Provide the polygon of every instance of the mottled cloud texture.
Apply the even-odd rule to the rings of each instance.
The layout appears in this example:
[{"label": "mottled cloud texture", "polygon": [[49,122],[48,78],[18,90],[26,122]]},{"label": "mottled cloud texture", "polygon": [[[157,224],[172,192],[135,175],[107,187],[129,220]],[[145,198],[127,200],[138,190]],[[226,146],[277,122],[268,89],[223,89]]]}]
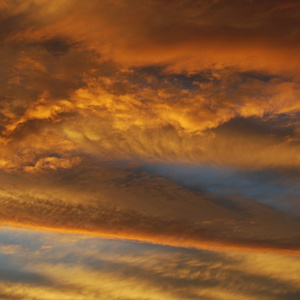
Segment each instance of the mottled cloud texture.
[{"label": "mottled cloud texture", "polygon": [[[296,24],[299,18],[299,6],[293,3],[251,1],[90,1],[86,4],[79,1],[2,1],[1,69],[2,79],[1,114],[2,168],[9,170],[21,169],[31,172],[46,168],[64,168],[76,164],[83,154],[92,154],[98,157],[125,159],[130,158],[206,162],[250,168],[291,168],[299,166],[299,59],[299,38]],[[60,156],[60,160],[47,158],[54,152]],[[246,124],[247,131],[243,131],[243,124],[235,124],[235,118]],[[260,126],[268,130],[260,130]]]},{"label": "mottled cloud texture", "polygon": [[[182,0],[171,1],[151,0],[140,1],[106,0],[99,1],[59,0],[0,0],[0,218],[1,226],[26,226],[34,229],[73,232],[175,246],[193,247],[200,249],[237,249],[299,254],[300,180],[300,5],[298,1]],[[233,299],[230,295],[216,296],[207,294],[207,299]]]}]

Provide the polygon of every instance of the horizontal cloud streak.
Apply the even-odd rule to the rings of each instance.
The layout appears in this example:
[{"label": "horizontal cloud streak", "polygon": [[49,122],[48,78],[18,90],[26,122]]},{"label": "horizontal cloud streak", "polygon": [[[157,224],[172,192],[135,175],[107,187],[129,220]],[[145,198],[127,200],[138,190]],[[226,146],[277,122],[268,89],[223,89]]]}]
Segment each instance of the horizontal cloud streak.
[{"label": "horizontal cloud streak", "polygon": [[235,65],[244,69],[261,69],[271,71],[288,71],[297,72],[299,44],[298,35],[296,27],[299,15],[299,5],[282,6],[282,1],[274,1],[270,3],[263,3],[259,1],[244,2],[236,1],[183,1],[164,2],[155,0],[142,3],[135,1],[129,3],[122,1],[91,1],[84,5],[79,1],[64,1],[54,4],[50,4],[46,2],[28,1],[23,5],[18,1],[14,1],[3,7],[4,12],[10,16],[4,23],[9,24],[10,32],[4,35],[6,41],[45,41],[58,35],[67,37],[73,42],[85,42],[88,47],[100,52],[105,57],[127,64],[174,63],[177,70],[187,69],[192,70],[213,65],[219,67]]},{"label": "horizontal cloud streak", "polygon": [[[85,237],[73,234],[57,234],[24,230],[2,229],[0,233],[0,258],[6,261],[7,270],[14,272],[16,280],[12,281],[8,278],[0,281],[1,291],[3,297],[15,299],[24,299],[28,298],[43,299],[48,297],[80,299],[96,299],[100,297],[124,299],[183,299],[224,299],[232,297],[248,300],[259,297],[263,299],[296,299],[299,295],[299,259],[294,256],[262,253],[242,253],[234,251],[224,251],[218,252],[194,250],[112,240],[101,240],[94,237]],[[32,279],[30,283],[24,284],[28,280],[27,273],[33,274],[37,280]],[[18,256],[18,261],[11,262],[12,256]],[[145,289],[149,289],[149,293],[145,294]]]},{"label": "horizontal cloud streak", "polygon": [[269,207],[237,194],[232,196],[228,201],[225,197],[218,202],[214,201],[209,194],[196,192],[181,187],[172,182],[160,177],[154,177],[132,168],[135,165],[125,164],[122,169],[113,165],[102,164],[94,167],[89,166],[88,172],[85,165],[80,165],[70,171],[57,171],[51,175],[42,173],[37,176],[21,177],[2,175],[1,208],[1,222],[5,223],[57,230],[81,232],[147,241],[157,243],[199,248],[214,247],[244,248],[251,249],[268,249],[272,251],[299,251],[298,233],[299,223],[294,219],[277,212]]}]

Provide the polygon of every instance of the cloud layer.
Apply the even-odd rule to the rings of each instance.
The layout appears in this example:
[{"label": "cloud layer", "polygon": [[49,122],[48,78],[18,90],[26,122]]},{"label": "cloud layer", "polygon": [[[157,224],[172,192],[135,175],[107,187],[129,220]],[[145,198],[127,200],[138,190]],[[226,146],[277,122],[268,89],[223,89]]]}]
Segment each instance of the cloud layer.
[{"label": "cloud layer", "polygon": [[238,190],[228,194],[219,194],[200,182],[200,190],[181,186],[160,176],[149,175],[134,164],[123,163],[123,167],[115,163],[104,163],[97,166],[89,166],[81,164],[70,170],[64,169],[43,173],[24,176],[9,175],[1,174],[2,189],[0,199],[2,209],[0,216],[1,222],[5,224],[25,225],[36,228],[45,228],[70,232],[83,232],[111,237],[132,239],[162,244],[201,248],[223,248],[262,249],[273,251],[299,252],[299,223],[295,214],[288,216],[283,213],[243,195]]},{"label": "cloud layer", "polygon": [[233,251],[222,251],[216,252],[177,248],[112,240],[100,240],[94,237],[89,237],[72,234],[58,234],[23,230],[1,229],[0,234],[0,256],[1,268],[0,275],[1,297],[5,299],[49,299],[53,298],[70,299],[94,299],[105,298],[125,300],[146,299],[144,300],[185,299],[191,300],[200,298],[207,300],[240,299],[247,300],[258,299],[270,300],[278,299],[293,300],[299,298],[299,260],[296,256],[265,253],[244,253]]},{"label": "cloud layer", "polygon": [[[284,251],[299,251],[299,190],[288,193],[286,187],[280,196],[260,190],[255,195],[239,190],[241,182],[233,176],[231,187],[239,191],[220,195],[220,188],[210,189],[205,182],[198,182],[196,187],[183,183],[182,177],[171,176],[181,162],[182,175],[189,165],[230,170],[235,174],[263,174],[264,180],[278,176],[285,187],[295,186],[300,177],[300,117],[299,35],[300,5],[295,1],[157,1],[78,1],[13,1],[0,1],[0,77],[0,116],[1,222],[58,230],[79,231],[166,244],[196,247],[235,247]],[[153,175],[152,167],[142,169],[141,164],[169,164],[171,171],[159,170]],[[290,215],[290,210],[276,211],[285,205],[298,210]],[[218,173],[214,173],[211,180],[222,186]],[[189,176],[204,176],[192,172]],[[274,182],[267,187],[276,189]]]}]

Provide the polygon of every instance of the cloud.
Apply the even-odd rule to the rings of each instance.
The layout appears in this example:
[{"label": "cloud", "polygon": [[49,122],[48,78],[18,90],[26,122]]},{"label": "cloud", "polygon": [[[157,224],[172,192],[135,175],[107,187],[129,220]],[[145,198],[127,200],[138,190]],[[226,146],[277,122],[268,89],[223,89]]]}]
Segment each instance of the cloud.
[{"label": "cloud", "polygon": [[[92,1],[84,5],[79,1],[63,1],[54,5],[46,2],[29,1],[21,6],[18,0],[5,7],[4,11],[10,15],[10,19],[18,18],[22,19],[12,23],[10,34],[5,39],[9,41],[32,41],[52,39],[59,35],[67,36],[72,42],[84,42],[90,49],[94,49],[108,59],[115,60],[123,64],[130,65],[160,64],[169,63],[177,70],[187,70],[192,71],[211,66],[219,67],[236,66],[245,70],[264,70],[272,72],[297,72],[297,53],[299,49],[296,26],[299,15],[298,5],[287,5],[279,1],[264,4],[260,1],[243,2],[235,1],[181,1],[165,2],[148,0],[144,4],[137,1],[128,3],[121,1]],[[289,9],[288,13],[281,13],[281,8]]]},{"label": "cloud", "polygon": [[219,167],[207,165],[197,166],[189,164],[170,164],[162,163],[152,164],[148,163],[140,166],[140,169],[156,176],[161,176],[169,180],[174,181],[185,188],[205,194],[210,200],[220,205],[234,210],[241,211],[247,208],[240,203],[245,204],[245,199],[237,202],[236,195],[243,195],[243,197],[257,201],[294,216],[299,213],[295,206],[300,194],[300,190],[298,186],[298,178],[287,174],[280,174],[273,172],[263,170],[254,172],[249,170],[239,171],[232,168]]},{"label": "cloud", "polygon": [[[281,180],[298,180],[300,167],[299,78],[299,8],[294,2],[230,1],[114,1],[55,1],[1,1],[0,22],[1,26],[0,69],[0,153],[2,222],[57,230],[74,231],[190,247],[237,247],[283,251],[299,251],[299,221],[265,205],[238,193],[214,202],[214,195],[180,186],[168,179],[141,172],[140,163],[181,163],[230,169],[239,174],[266,172],[276,172]],[[298,196],[292,194],[295,204],[297,209]],[[240,184],[237,179],[232,185],[235,189]]]},{"label": "cloud", "polygon": [[[179,186],[173,182],[157,176],[153,177],[126,164],[122,168],[116,164],[108,165],[104,163],[88,167],[82,163],[71,169],[63,168],[33,175],[19,176],[2,174],[1,208],[1,223],[6,224],[24,225],[35,228],[47,228],[53,230],[72,232],[83,232],[96,235],[138,240],[161,244],[201,248],[214,247],[219,248],[265,249],[269,251],[299,251],[298,232],[299,225],[296,219],[290,218],[267,206],[237,194],[231,196],[230,201],[233,205],[223,205],[222,202],[212,201],[210,195],[187,189]],[[236,204],[240,209],[235,209]],[[229,202],[223,197],[223,201]]]},{"label": "cloud", "polygon": [[[35,171],[33,167],[54,156],[70,162],[90,154],[101,159],[134,159],[150,161],[175,161],[199,163],[209,163],[244,168],[297,169],[299,165],[299,129],[298,114],[299,108],[298,43],[296,27],[299,12],[294,3],[283,4],[280,0],[272,3],[219,1],[179,1],[171,2],[151,1],[126,3],[122,1],[91,1],[84,5],[79,1],[61,1],[55,4],[45,1],[3,2],[1,20],[6,28],[1,37],[1,90],[3,95],[0,102],[1,158],[0,167],[8,172]],[[252,127],[253,117],[274,128],[263,134],[257,126],[253,132],[243,130],[248,126]],[[285,132],[285,136],[276,137],[276,131]],[[289,14],[278,13],[283,10]]]},{"label": "cloud", "polygon": [[[71,234],[54,233],[25,230],[2,229],[0,235],[0,242],[8,237],[15,244],[20,246],[17,251],[18,259],[13,263],[10,255],[1,253],[1,257],[6,258],[8,270],[15,269],[18,280],[14,281],[0,281],[1,293],[9,298],[20,299],[29,298],[44,299],[48,297],[80,299],[96,299],[100,297],[123,299],[191,299],[229,299],[233,297],[248,300],[257,298],[268,299],[296,299],[299,295],[299,262],[296,256],[282,255],[266,253],[243,253],[236,251],[208,251],[170,247],[116,240],[101,239]],[[38,280],[24,284],[22,280],[27,280],[25,270],[35,275]],[[51,248],[42,248],[46,244],[51,245]],[[145,294],[145,289],[149,289],[149,293]]]},{"label": "cloud", "polygon": [[[56,99],[46,96],[31,102],[21,114],[9,113],[6,103],[2,113],[7,116],[4,122],[2,131],[4,167],[8,170],[21,168],[35,164],[42,156],[47,157],[54,152],[63,157],[89,155],[114,159],[131,159],[160,160],[223,164],[244,168],[298,168],[299,137],[297,115],[296,86],[276,80],[265,80],[257,75],[236,73],[237,79],[225,72],[219,80],[212,76],[210,72],[191,77],[187,75],[169,75],[141,69],[134,75],[127,71],[111,77],[85,78],[87,87],[74,90],[66,99]],[[30,156],[24,154],[24,145],[30,150]],[[268,125],[269,131],[261,129]],[[65,149],[56,147],[61,144]],[[265,96],[261,89],[265,89]],[[157,83],[158,77],[161,83]]]},{"label": "cloud", "polygon": [[70,168],[80,162],[80,158],[72,158],[71,160],[67,159],[60,158],[54,157],[47,157],[39,160],[38,160],[34,166],[27,166],[24,168],[25,172],[33,173],[38,172],[44,170],[56,170],[59,168]]}]

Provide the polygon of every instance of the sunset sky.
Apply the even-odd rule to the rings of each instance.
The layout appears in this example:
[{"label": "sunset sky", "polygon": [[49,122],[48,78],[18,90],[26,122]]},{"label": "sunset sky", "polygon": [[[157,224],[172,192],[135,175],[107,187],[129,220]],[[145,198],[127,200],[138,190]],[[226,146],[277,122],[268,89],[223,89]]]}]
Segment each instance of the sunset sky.
[{"label": "sunset sky", "polygon": [[96,299],[113,300],[299,300],[300,294],[300,2],[296,0],[62,0],[0,0],[0,265],[0,299],[17,300],[92,300]]}]

